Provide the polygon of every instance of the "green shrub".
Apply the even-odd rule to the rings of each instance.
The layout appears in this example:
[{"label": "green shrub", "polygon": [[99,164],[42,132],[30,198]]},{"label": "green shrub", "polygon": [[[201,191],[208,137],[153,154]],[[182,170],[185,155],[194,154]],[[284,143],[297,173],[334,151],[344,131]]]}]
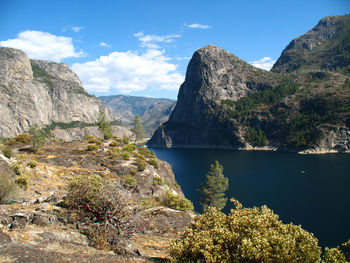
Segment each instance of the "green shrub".
[{"label": "green shrub", "polygon": [[133,152],[136,148],[136,145],[134,144],[127,144],[129,145],[124,145],[126,146],[122,147],[122,151],[126,152],[133,153]]},{"label": "green shrub", "polygon": [[109,146],[113,147],[118,146],[118,142],[114,140],[111,142],[110,142]]},{"label": "green shrub", "polygon": [[157,160],[152,158],[153,159],[148,160],[148,163],[155,167],[157,170],[159,168],[159,164],[158,164]]},{"label": "green shrub", "polygon": [[129,170],[129,173],[132,175],[136,175],[137,173],[137,171],[136,170],[132,168],[132,169]]},{"label": "green shrub", "polygon": [[184,197],[180,196],[175,194],[170,191],[167,191],[164,198],[163,203],[164,205],[176,210],[185,211],[193,211],[194,209],[193,203],[189,200]]},{"label": "green shrub", "polygon": [[97,141],[97,139],[93,136],[89,136],[88,139],[88,143],[96,143]]},{"label": "green shrub", "polygon": [[346,260],[345,256],[339,248],[333,248],[329,249],[327,246],[325,249],[325,251],[322,257],[324,263],[349,263]]},{"label": "green shrub", "polygon": [[318,246],[318,241],[312,234],[293,224],[284,224],[278,219],[278,215],[274,214],[272,210],[264,206],[260,208],[243,208],[241,204],[236,200],[232,200],[235,204],[235,209],[232,209],[228,216],[212,207],[208,208],[205,213],[196,217],[194,222],[184,231],[181,237],[171,243],[170,254],[173,262],[266,262],[283,263],[287,262],[304,263],[311,263],[320,262],[321,249]]},{"label": "green shrub", "polygon": [[23,161],[27,159],[28,157],[28,155],[26,154],[18,154],[16,157],[17,160]]},{"label": "green shrub", "polygon": [[129,142],[129,137],[125,135],[124,135],[122,139],[122,140],[124,144],[128,144]]},{"label": "green shrub", "polygon": [[15,180],[15,182],[19,187],[23,189],[27,189],[29,184],[29,177],[27,175],[23,174],[22,174],[18,176],[17,176]]},{"label": "green shrub", "polygon": [[3,172],[1,172],[0,177],[0,204],[1,204],[5,203],[11,199],[16,197],[18,193],[18,187],[14,180],[10,175],[6,174]]},{"label": "green shrub", "polygon": [[29,167],[34,168],[36,167],[38,163],[36,163],[38,162],[34,160],[30,160],[27,164]]},{"label": "green shrub", "polygon": [[138,153],[144,156],[145,157],[149,157],[149,158],[153,157],[153,155],[150,150],[145,147],[139,147],[138,149]]},{"label": "green shrub", "polygon": [[160,176],[156,175],[157,176],[154,176],[153,180],[153,184],[156,185],[163,185],[164,183],[164,182]]},{"label": "green shrub", "polygon": [[135,163],[139,172],[144,171],[146,167],[146,163],[143,159],[139,158],[136,158],[136,162]]},{"label": "green shrub", "polygon": [[95,144],[98,145],[102,145],[102,140],[97,140]]},{"label": "green shrub", "polygon": [[4,156],[10,159],[12,157],[13,153],[12,149],[11,148],[7,146],[3,146],[2,148],[2,152]]},{"label": "green shrub", "polygon": [[123,160],[129,160],[130,158],[130,153],[128,152],[122,152],[121,157]]},{"label": "green shrub", "polygon": [[32,140],[32,136],[28,134],[20,134],[18,135],[6,142],[6,145],[23,144],[30,143]]},{"label": "green shrub", "polygon": [[11,166],[12,170],[14,171],[16,175],[21,175],[22,172],[21,169],[20,165],[17,163],[13,163]]},{"label": "green shrub", "polygon": [[68,207],[78,210],[89,210],[87,206],[92,207],[99,207],[101,201],[99,197],[100,196],[103,184],[103,180],[100,176],[96,175],[92,175],[90,176],[77,176],[72,179],[69,183],[67,187],[67,195],[65,199],[65,202]]},{"label": "green shrub", "polygon": [[87,146],[87,150],[90,151],[98,150],[99,147],[95,144],[90,144]]},{"label": "green shrub", "polygon": [[114,158],[119,158],[120,156],[120,150],[117,148],[112,148],[110,149],[109,149],[107,153],[110,155]]},{"label": "green shrub", "polygon": [[123,186],[126,188],[133,188],[137,186],[137,182],[136,179],[129,174],[128,174],[126,175],[125,175],[122,182],[123,182]]},{"label": "green shrub", "polygon": [[147,159],[142,155],[138,153],[134,153],[134,156],[139,159],[146,161]]}]

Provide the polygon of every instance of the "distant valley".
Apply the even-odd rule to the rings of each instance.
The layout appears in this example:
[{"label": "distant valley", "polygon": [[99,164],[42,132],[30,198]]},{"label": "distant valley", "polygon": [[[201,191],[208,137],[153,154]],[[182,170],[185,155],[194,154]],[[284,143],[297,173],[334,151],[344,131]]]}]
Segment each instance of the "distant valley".
[{"label": "distant valley", "polygon": [[163,99],[133,96],[119,95],[113,95],[109,96],[103,96],[99,97],[103,104],[109,107],[114,111],[118,113],[118,117],[120,118],[122,122],[130,126],[136,115],[140,115],[147,136],[152,136],[153,132],[158,128],[161,123],[167,120],[172,110],[175,105],[176,101],[169,99]]}]

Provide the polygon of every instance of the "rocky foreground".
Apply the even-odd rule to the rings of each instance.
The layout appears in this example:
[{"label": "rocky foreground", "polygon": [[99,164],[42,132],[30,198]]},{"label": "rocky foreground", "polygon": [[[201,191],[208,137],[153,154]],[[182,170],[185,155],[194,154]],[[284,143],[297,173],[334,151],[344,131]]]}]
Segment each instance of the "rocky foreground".
[{"label": "rocky foreground", "polygon": [[[183,194],[176,182],[170,165],[163,161],[157,159],[145,148],[126,143],[119,139],[113,139],[105,141],[90,137],[90,141],[76,142],[51,142],[42,147],[36,152],[30,152],[30,145],[22,144],[15,144],[11,146],[15,156],[9,159],[0,154],[0,168],[1,176],[9,175],[12,179],[25,175],[28,179],[28,185],[21,184],[22,189],[5,204],[0,205],[0,262],[162,262],[168,259],[168,249],[170,240],[178,236],[179,232],[192,221],[194,214],[167,207],[163,204],[170,204],[166,199],[168,195],[183,198]],[[71,180],[80,176],[86,177],[96,175],[109,182],[120,204],[123,204],[127,212],[122,219],[124,228],[118,232],[114,227],[109,233],[114,238],[100,239],[97,234],[92,238],[91,231],[102,224],[95,218],[83,216],[78,211],[70,209],[64,202],[67,195],[67,186]]]}]

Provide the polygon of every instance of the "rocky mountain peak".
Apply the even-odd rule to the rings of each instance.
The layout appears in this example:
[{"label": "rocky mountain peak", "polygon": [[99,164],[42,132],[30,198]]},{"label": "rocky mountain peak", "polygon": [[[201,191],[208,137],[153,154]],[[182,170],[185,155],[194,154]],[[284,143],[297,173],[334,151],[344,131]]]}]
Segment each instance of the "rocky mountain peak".
[{"label": "rocky mountain peak", "polygon": [[81,82],[79,78],[66,64],[62,63],[57,63],[48,61],[40,60],[35,60],[31,59],[30,61],[33,67],[38,67],[43,70],[48,74],[54,77],[55,78],[60,79],[66,81],[70,81],[78,83],[82,88],[82,86]]},{"label": "rocky mountain peak", "polygon": [[350,50],[350,15],[344,16],[329,16],[321,19],[317,25],[305,34],[291,41],[289,45],[284,49],[280,57],[271,70],[274,72],[287,72],[311,70],[320,69],[324,70],[339,71],[343,73],[350,73],[350,62],[349,58]]},{"label": "rocky mountain peak", "polygon": [[33,79],[33,74],[31,65],[29,60],[26,54],[22,51],[17,49],[5,47],[0,47],[0,78],[17,79],[25,80],[25,81]]}]

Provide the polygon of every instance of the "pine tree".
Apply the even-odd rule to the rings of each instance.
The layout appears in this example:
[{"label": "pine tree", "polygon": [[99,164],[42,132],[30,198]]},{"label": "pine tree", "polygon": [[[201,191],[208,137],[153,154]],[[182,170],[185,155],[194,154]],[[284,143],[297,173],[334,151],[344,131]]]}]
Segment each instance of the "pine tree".
[{"label": "pine tree", "polygon": [[206,180],[205,184],[201,184],[201,188],[198,191],[204,196],[200,200],[204,212],[208,207],[214,207],[218,209],[218,210],[222,210],[226,205],[227,199],[224,192],[228,189],[228,179],[223,174],[223,167],[217,160],[214,164],[210,165],[210,169],[208,174],[206,176],[207,180]]},{"label": "pine tree", "polygon": [[104,112],[102,108],[99,111],[99,117],[97,123],[97,125],[104,138],[104,139],[108,139],[112,137],[112,129],[110,124],[106,119],[105,113]]},{"label": "pine tree", "polygon": [[37,151],[40,146],[45,142],[46,137],[44,132],[39,128],[38,124],[36,124],[31,127],[29,132],[32,137],[32,147],[34,151]]},{"label": "pine tree", "polygon": [[136,114],[133,124],[133,128],[131,130],[134,134],[135,138],[135,142],[138,141],[142,141],[144,138],[144,130],[140,117],[137,115]]}]

